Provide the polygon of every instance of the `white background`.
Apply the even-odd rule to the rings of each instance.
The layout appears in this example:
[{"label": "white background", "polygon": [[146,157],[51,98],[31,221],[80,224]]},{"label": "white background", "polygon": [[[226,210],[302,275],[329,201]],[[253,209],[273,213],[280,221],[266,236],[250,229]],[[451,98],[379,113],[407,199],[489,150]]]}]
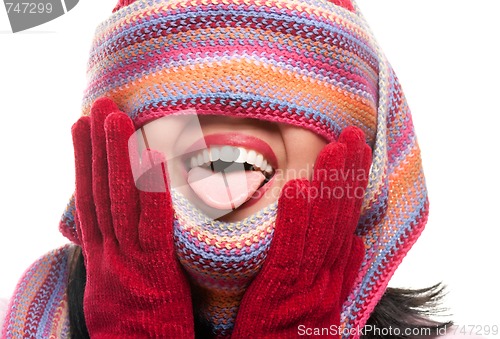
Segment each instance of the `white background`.
[{"label": "white background", "polygon": [[[447,284],[449,293],[445,301],[456,323],[470,325],[500,325],[500,306],[498,269],[500,225],[499,117],[500,77],[499,55],[500,3],[496,0],[463,1],[457,0],[406,0],[358,0],[359,4],[401,81],[412,110],[422,152],[431,203],[431,215],[426,230],[398,270],[390,285],[400,287],[423,287],[442,281]],[[58,19],[23,33],[11,34],[4,8],[0,6],[0,160],[0,297],[9,298],[21,273],[40,255],[66,242],[58,232],[58,222],[74,186],[73,152],[70,129],[79,116],[80,104],[85,83],[85,65],[95,26],[109,15],[116,0],[81,1],[72,11]]]}]

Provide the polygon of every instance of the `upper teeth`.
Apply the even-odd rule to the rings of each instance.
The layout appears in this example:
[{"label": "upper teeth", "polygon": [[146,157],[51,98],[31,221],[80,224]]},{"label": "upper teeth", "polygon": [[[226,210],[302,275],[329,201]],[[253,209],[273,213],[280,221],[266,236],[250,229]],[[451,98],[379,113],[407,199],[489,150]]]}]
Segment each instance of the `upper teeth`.
[{"label": "upper teeth", "polygon": [[268,174],[272,174],[273,170],[272,166],[268,162],[263,155],[253,150],[248,150],[242,147],[224,146],[210,146],[208,149],[200,150],[189,159],[190,168],[208,165],[212,162],[219,160],[226,162],[247,163],[255,167]]}]

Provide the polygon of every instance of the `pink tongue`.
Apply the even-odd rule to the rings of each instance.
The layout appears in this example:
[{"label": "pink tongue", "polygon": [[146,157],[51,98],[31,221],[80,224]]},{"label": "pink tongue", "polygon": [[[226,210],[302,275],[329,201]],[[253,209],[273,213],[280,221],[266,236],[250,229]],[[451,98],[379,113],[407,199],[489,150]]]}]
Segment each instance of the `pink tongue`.
[{"label": "pink tongue", "polygon": [[266,177],[259,171],[248,171],[240,170],[228,172],[219,172],[215,173],[211,170],[206,168],[196,167],[189,171],[188,176],[188,183],[196,194],[208,205],[214,208],[221,209],[235,209],[247,201],[260,186]]}]

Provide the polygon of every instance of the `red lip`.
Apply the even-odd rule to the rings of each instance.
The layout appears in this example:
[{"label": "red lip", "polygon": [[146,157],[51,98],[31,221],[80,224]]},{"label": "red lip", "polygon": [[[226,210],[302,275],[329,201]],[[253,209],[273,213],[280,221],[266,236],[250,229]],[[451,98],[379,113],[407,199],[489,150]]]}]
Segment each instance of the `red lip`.
[{"label": "red lip", "polygon": [[209,135],[197,141],[187,149],[184,153],[187,154],[212,146],[222,146],[226,145],[236,147],[241,147],[250,150],[254,150],[264,156],[264,157],[271,165],[274,169],[278,169],[278,162],[275,154],[269,145],[261,139],[248,135],[237,133],[225,133],[223,134],[215,134]]}]

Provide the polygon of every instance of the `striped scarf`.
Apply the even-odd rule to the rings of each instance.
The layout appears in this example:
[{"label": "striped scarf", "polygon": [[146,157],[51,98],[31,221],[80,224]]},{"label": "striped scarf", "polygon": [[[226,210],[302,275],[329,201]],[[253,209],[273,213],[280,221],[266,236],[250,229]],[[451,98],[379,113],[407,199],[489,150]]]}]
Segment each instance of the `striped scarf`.
[{"label": "striped scarf", "polygon": [[22,339],[26,338],[63,339],[69,338],[70,328],[69,329],[68,306],[66,292],[70,268],[70,259],[76,245],[66,245],[43,256],[30,266],[19,281],[9,304],[8,309],[1,333],[0,339]]},{"label": "striped scarf", "polygon": [[178,257],[191,279],[197,321],[205,328],[216,337],[227,337],[231,332],[240,302],[247,287],[260,269],[266,257],[272,238],[277,209],[277,202],[238,222],[222,222],[207,217],[178,192],[172,189],[173,204],[175,212],[174,231],[174,237]]}]

